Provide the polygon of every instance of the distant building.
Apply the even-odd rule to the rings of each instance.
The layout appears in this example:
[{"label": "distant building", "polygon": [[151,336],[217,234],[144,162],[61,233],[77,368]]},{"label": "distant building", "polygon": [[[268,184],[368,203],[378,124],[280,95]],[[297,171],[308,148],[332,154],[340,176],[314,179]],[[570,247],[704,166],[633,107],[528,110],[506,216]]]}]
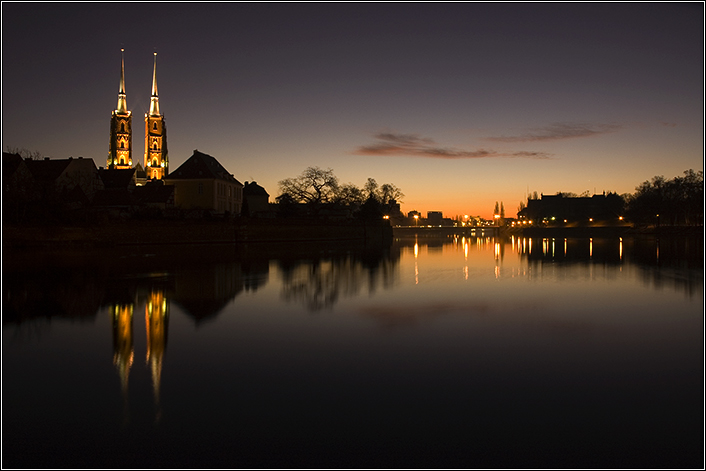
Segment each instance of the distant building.
[{"label": "distant building", "polygon": [[227,213],[239,215],[243,204],[243,185],[212,156],[194,150],[194,154],[179,167],[164,178],[166,184],[175,186],[174,201],[177,208],[189,210],[194,209],[207,210],[217,214],[223,214]]},{"label": "distant building", "polygon": [[427,214],[427,223],[430,225],[438,226],[442,225],[443,215],[444,214],[440,211],[428,211]]},{"label": "distant building", "polygon": [[618,222],[623,215],[624,205],[623,197],[615,193],[599,194],[588,197],[572,197],[559,193],[555,195],[541,195],[541,199],[529,199],[527,206],[517,213],[519,222],[527,222],[532,221],[533,224],[588,224],[594,222]]}]

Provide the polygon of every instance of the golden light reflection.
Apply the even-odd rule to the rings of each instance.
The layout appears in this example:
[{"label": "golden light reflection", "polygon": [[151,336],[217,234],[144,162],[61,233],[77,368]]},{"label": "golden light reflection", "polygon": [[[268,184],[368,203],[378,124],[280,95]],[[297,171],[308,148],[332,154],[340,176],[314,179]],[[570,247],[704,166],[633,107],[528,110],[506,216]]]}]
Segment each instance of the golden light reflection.
[{"label": "golden light reflection", "polygon": [[113,363],[117,368],[120,379],[122,392],[125,400],[127,399],[129,373],[134,360],[134,347],[133,326],[132,322],[133,314],[133,305],[115,305],[113,308]]},{"label": "golden light reflection", "polygon": [[151,371],[155,404],[158,406],[157,418],[158,420],[161,413],[159,409],[162,365],[167,341],[167,331],[169,311],[167,301],[162,291],[154,291],[150,293],[145,312],[147,349],[146,354],[146,362],[149,366]]},{"label": "golden light reflection", "polygon": [[589,240],[589,257],[593,258],[592,257],[593,251],[593,240],[591,237]]},{"label": "golden light reflection", "polygon": [[619,257],[622,262],[623,256],[623,240],[621,236],[619,239]]}]

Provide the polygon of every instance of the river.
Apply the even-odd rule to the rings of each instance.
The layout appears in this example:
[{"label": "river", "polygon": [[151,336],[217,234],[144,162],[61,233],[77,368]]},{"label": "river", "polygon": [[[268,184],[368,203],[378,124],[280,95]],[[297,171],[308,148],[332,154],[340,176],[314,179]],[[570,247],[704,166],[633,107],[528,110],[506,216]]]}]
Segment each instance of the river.
[{"label": "river", "polygon": [[397,237],[389,248],[317,243],[292,245],[124,247],[119,250],[70,250],[60,253],[3,254],[3,467],[70,468],[361,468],[660,468],[703,467],[704,344],[703,239],[669,238],[548,239],[465,237]]}]

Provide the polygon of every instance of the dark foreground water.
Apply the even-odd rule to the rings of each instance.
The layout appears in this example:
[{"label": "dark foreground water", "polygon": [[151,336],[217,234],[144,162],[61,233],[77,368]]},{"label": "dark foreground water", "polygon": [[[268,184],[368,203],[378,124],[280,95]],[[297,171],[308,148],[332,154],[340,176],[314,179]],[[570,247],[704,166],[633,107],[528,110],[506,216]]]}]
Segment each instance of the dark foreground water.
[{"label": "dark foreground water", "polygon": [[120,468],[373,467],[398,468],[559,467],[704,468],[703,239],[562,239],[424,238],[397,239],[391,248],[346,247],[338,245],[177,247],[68,252],[63,254],[3,254],[2,467],[116,467]]}]

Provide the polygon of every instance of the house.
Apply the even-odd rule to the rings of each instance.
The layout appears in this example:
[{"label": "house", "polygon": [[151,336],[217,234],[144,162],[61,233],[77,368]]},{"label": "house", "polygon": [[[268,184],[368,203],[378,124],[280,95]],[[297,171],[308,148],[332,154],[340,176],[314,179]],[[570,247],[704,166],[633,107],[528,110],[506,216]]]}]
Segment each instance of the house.
[{"label": "house", "polygon": [[174,203],[176,208],[184,210],[196,209],[209,211],[215,214],[240,214],[243,202],[243,185],[212,156],[194,150],[193,155],[175,170],[164,177],[165,184],[174,186]]},{"label": "house", "polygon": [[175,186],[171,185],[166,185],[163,180],[156,180],[152,181],[148,181],[145,185],[137,187],[134,192],[134,199],[141,208],[157,209],[163,212],[174,208],[175,204],[174,194],[175,190]]},{"label": "house", "polygon": [[104,186],[93,159],[83,157],[64,159],[50,159],[48,157],[43,160],[25,160],[26,165],[37,183],[41,198],[45,202],[57,202],[75,204],[84,204],[92,202],[95,196]]},{"label": "house", "polygon": [[269,195],[265,189],[254,181],[250,182],[246,181],[243,191],[243,197],[244,199],[242,211],[243,215],[258,217],[274,217],[274,213],[270,210]]},{"label": "house", "polygon": [[114,190],[118,189],[127,191],[127,192],[132,193],[136,186],[136,178],[137,170],[136,168],[124,169],[105,169],[101,168],[99,171],[99,175],[106,190]]},{"label": "house", "polygon": [[19,220],[23,216],[27,209],[28,204],[39,199],[40,195],[35,180],[23,158],[19,154],[7,153],[3,152],[2,172],[3,194],[2,198],[4,219],[9,218],[13,220]]}]

